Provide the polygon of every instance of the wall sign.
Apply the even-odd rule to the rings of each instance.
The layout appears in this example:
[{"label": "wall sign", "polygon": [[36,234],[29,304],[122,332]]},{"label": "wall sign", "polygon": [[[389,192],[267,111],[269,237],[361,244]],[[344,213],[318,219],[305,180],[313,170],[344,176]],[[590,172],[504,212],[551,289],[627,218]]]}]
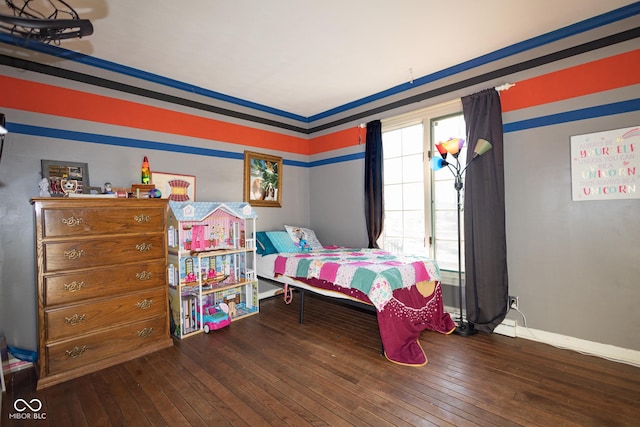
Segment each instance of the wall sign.
[{"label": "wall sign", "polygon": [[571,136],[571,149],[572,197],[573,201],[607,200],[612,199],[640,199],[640,126],[588,134]]}]

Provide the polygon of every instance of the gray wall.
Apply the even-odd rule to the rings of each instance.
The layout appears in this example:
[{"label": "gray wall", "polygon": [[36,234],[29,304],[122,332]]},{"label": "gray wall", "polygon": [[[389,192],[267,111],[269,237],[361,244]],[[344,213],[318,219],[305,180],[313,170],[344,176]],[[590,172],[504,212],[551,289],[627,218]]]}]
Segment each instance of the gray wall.
[{"label": "gray wall", "polygon": [[[637,112],[579,121],[505,134],[505,167],[507,242],[510,294],[519,296],[519,305],[531,328],[640,351],[640,334],[633,331],[640,320],[640,312],[635,308],[640,296],[640,200],[571,201],[570,136],[640,125]],[[511,313],[510,318],[522,321],[521,315]]]},{"label": "gray wall", "polygon": [[[128,186],[139,181],[140,167],[143,157],[148,155],[152,170],[196,175],[196,199],[203,201],[241,201],[243,196],[243,160],[221,158],[114,146],[10,133],[7,137],[0,165],[0,281],[0,335],[5,335],[10,345],[33,350],[37,348],[37,311],[33,214],[29,198],[38,196],[41,164],[41,159],[64,160],[88,163],[91,186],[101,186],[108,181],[115,186]],[[259,216],[257,224],[259,230],[281,229],[285,223],[309,226],[309,169],[290,165],[283,170],[283,208],[255,208]],[[84,131],[86,126],[96,131],[110,133],[114,131],[103,125],[71,122],[61,119],[27,114],[23,112],[3,109],[8,122],[64,128]],[[118,129],[119,134],[154,140],[181,142],[196,145],[202,142],[173,135],[158,136],[150,132]],[[230,148],[208,140],[206,146]]]},{"label": "gray wall", "polygon": [[364,159],[313,167],[310,172],[310,188],[309,192],[312,196],[310,200],[311,223],[320,241],[324,244],[332,244],[353,247],[367,247],[368,241],[364,216]]}]

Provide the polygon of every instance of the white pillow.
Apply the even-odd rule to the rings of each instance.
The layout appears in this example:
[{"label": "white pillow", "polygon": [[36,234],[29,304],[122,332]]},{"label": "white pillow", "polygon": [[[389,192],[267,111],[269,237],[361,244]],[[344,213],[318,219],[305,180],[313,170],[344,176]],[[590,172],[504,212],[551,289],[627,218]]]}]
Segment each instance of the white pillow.
[{"label": "white pillow", "polygon": [[293,226],[285,225],[284,227],[294,243],[300,248],[300,237],[302,236],[306,241],[310,248],[314,250],[319,249],[323,249],[322,245],[317,238],[315,234],[314,230],[302,227]]}]

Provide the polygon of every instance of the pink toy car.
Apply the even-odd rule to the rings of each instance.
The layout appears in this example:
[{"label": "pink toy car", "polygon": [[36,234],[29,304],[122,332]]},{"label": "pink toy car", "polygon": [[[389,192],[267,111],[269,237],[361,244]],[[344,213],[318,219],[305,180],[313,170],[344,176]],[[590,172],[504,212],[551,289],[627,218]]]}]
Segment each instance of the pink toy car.
[{"label": "pink toy car", "polygon": [[228,313],[229,309],[227,303],[220,303],[217,307],[212,305],[202,307],[202,315],[203,329],[205,333],[209,333],[211,330],[215,330],[223,328],[231,323],[231,319]]}]

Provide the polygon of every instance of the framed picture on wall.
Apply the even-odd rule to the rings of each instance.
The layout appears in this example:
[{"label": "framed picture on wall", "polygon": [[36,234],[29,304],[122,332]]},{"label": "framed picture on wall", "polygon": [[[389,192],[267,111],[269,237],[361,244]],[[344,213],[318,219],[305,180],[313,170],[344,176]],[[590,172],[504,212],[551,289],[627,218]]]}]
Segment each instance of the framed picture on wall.
[{"label": "framed picture on wall", "polygon": [[244,200],[254,206],[277,207],[281,207],[282,193],[282,158],[275,156],[246,151],[244,153]]},{"label": "framed picture on wall", "polygon": [[151,182],[161,193],[161,197],[167,199],[175,201],[195,201],[196,195],[196,177],[192,175],[177,174],[173,173],[158,172],[152,171],[151,174]]},{"label": "framed picture on wall", "polygon": [[82,163],[66,161],[46,160],[41,160],[41,169],[42,177],[49,181],[49,193],[53,196],[59,197],[71,194],[81,194],[90,192],[89,175],[88,167],[87,163]]}]

